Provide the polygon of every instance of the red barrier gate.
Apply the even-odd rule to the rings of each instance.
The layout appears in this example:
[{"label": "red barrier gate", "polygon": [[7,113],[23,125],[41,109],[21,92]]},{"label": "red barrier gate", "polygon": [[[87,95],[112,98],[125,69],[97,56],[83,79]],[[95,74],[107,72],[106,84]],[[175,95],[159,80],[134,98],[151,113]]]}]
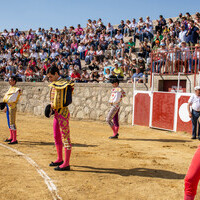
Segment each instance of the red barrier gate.
[{"label": "red barrier gate", "polygon": [[141,92],[139,93],[135,93],[134,96],[135,100],[134,109],[134,119],[133,123],[137,125],[149,126],[150,109],[150,100],[151,100],[150,96],[150,92],[146,92],[142,93]]},{"label": "red barrier gate", "polygon": [[169,130],[173,130],[174,126],[174,122],[175,102],[175,93],[153,92],[153,100],[152,119],[152,127],[165,129]]},{"label": "red barrier gate", "polygon": [[153,128],[157,128],[166,130],[192,132],[192,125],[191,120],[188,113],[187,108],[188,101],[191,95],[192,94],[186,93],[182,93],[162,92],[134,91],[133,104],[134,102],[133,111],[133,124],[138,125],[149,126]]}]

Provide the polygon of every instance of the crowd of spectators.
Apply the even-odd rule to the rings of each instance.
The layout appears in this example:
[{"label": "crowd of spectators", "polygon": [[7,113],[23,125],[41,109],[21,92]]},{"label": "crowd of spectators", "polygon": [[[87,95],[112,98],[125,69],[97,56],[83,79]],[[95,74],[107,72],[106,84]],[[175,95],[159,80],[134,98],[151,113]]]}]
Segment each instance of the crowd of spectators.
[{"label": "crowd of spectators", "polygon": [[[197,46],[200,50],[199,43],[200,13],[196,13],[193,18],[188,12],[184,15],[180,14],[175,20],[170,19],[166,20],[161,14],[154,24],[148,15],[145,21],[141,16],[137,23],[135,19],[123,21],[122,19],[118,26],[114,26],[108,23],[106,27],[100,18],[98,21],[89,19],[85,28],[82,28],[80,24],[76,27],[71,26],[67,29],[66,25],[63,30],[53,29],[52,27],[48,30],[41,28],[35,31],[31,29],[26,32],[20,31],[16,29],[9,32],[5,29],[0,36],[0,78],[7,82],[11,75],[16,75],[19,81],[43,81],[47,80],[46,74],[47,68],[53,65],[58,67],[62,77],[73,80],[75,82],[109,82],[109,77],[114,75],[124,82],[132,82],[135,80],[139,82],[144,82],[146,75],[150,73],[152,65],[155,72],[165,71],[164,63],[167,61],[162,58],[167,54],[169,65],[174,56],[172,52],[190,50],[190,47]],[[157,60],[151,63],[151,53],[159,52]],[[199,52],[193,54],[200,56]],[[192,64],[190,64],[190,73]],[[173,70],[176,71],[176,65]]]}]

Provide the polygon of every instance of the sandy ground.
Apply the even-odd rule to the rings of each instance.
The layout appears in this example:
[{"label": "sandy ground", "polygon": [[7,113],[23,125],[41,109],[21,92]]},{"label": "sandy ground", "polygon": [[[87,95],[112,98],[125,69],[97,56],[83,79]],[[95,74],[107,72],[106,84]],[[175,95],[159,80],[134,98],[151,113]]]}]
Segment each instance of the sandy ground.
[{"label": "sandy ground", "polygon": [[[183,133],[174,133],[137,126],[134,127],[125,125],[120,127],[120,138],[117,140],[109,140],[108,138],[111,134],[111,130],[106,124],[98,122],[71,121],[70,123],[73,148],[71,159],[71,171],[65,172],[58,172],[48,166],[50,162],[56,160],[56,150],[54,144],[52,129],[52,125],[53,119],[49,119],[22,114],[18,113],[17,120],[19,144],[12,147],[26,154],[36,162],[47,174],[53,181],[57,187],[59,196],[64,200],[112,200],[116,199],[129,200],[179,200],[183,199],[184,183],[184,178],[191,160],[199,142],[190,140],[190,135]],[[41,176],[37,173],[36,169],[27,162],[24,158],[5,148],[0,145],[0,200],[34,200],[41,199],[48,200],[52,199],[51,195]],[[0,143],[5,144],[4,140],[9,134],[6,122],[6,117],[4,113],[0,113],[0,124],[1,130],[0,139]],[[196,199],[200,199],[200,189],[199,191]]]}]

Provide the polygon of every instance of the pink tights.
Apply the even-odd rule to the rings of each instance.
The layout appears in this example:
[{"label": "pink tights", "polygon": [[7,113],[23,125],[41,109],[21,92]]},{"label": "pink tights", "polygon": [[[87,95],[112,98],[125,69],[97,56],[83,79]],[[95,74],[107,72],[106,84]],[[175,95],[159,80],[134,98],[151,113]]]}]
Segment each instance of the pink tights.
[{"label": "pink tights", "polygon": [[195,153],[189,168],[185,178],[185,195],[184,200],[193,200],[196,194],[197,190],[198,183],[200,179],[200,146],[199,146]]},{"label": "pink tights", "polygon": [[69,130],[69,115],[68,118],[64,118],[63,116],[59,115],[56,112],[53,123],[54,137],[56,147],[57,151],[57,159],[54,163],[60,162],[63,161],[62,150],[63,146],[62,139],[62,135],[63,137],[65,146],[64,151],[65,149],[65,156],[64,163],[59,167],[62,168],[68,166],[69,164],[71,152],[71,146]]}]

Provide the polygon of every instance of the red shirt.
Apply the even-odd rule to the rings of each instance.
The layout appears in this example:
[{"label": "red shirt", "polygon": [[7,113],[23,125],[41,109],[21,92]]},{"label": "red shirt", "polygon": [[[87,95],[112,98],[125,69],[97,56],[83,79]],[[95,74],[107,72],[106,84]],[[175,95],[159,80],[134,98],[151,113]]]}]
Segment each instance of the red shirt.
[{"label": "red shirt", "polygon": [[33,74],[33,72],[30,68],[28,71],[28,68],[25,72],[25,75],[28,76],[32,76]]},{"label": "red shirt", "polygon": [[80,79],[81,77],[79,73],[77,72],[78,73],[73,73],[71,74],[71,78]]},{"label": "red shirt", "polygon": [[36,66],[36,62],[35,61],[31,62],[33,61],[29,61],[29,63],[30,65],[35,67]]},{"label": "red shirt", "polygon": [[48,65],[44,64],[43,67],[45,71],[50,67],[50,64],[46,64]]}]

